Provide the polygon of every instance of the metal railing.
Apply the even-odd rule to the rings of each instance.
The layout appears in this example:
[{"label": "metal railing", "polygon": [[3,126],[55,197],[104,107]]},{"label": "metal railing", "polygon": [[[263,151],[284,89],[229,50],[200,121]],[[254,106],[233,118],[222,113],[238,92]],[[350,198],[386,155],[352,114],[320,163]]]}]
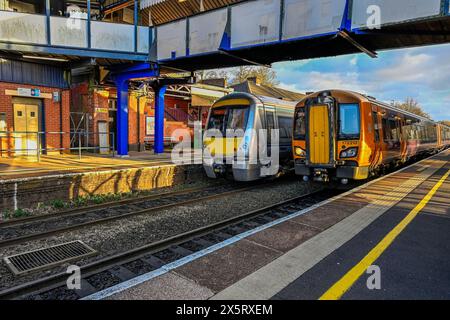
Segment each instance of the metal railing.
[{"label": "metal railing", "polygon": [[[112,132],[38,132],[18,131],[0,131],[0,157],[6,153],[7,157],[14,156],[36,156],[38,163],[41,159],[41,156],[53,152],[58,151],[62,152],[66,151],[72,154],[78,154],[79,159],[81,159],[84,151],[103,153],[112,153],[113,158],[116,152],[115,147],[115,134]],[[100,140],[103,134],[109,138],[106,145],[100,146]],[[52,147],[52,145],[59,145],[59,147]],[[14,145],[14,148],[9,147]]]}]

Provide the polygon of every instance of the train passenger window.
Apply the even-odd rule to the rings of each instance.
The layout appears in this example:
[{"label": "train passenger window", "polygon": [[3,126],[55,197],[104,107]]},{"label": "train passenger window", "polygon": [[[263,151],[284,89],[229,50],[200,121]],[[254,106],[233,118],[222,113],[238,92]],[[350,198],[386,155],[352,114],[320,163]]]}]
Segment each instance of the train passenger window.
[{"label": "train passenger window", "polygon": [[390,119],[388,120],[389,124],[388,124],[389,126],[391,139],[394,141],[399,141],[398,126],[398,121],[394,119]]},{"label": "train passenger window", "polygon": [[295,112],[294,129],[294,139],[300,140],[304,140],[305,139],[306,131],[306,124],[305,113],[304,108],[300,108]]},{"label": "train passenger window", "polygon": [[389,127],[388,126],[388,120],[385,118],[383,118],[382,121],[383,137],[384,141],[391,140],[390,131]]},{"label": "train passenger window", "polygon": [[360,131],[360,119],[359,104],[340,104],[339,107],[339,139],[359,139]]},{"label": "train passenger window", "polygon": [[373,113],[372,111],[372,118],[374,126],[375,141],[378,142],[380,141],[380,129],[378,123],[378,114],[375,110]]},{"label": "train passenger window", "polygon": [[267,132],[268,144],[271,144],[271,140],[272,130],[275,129],[274,111],[266,111],[266,122],[267,120],[266,126]]},{"label": "train passenger window", "polygon": [[280,130],[280,138],[291,138],[292,132],[292,119],[288,117],[286,117],[278,116],[278,126]]}]

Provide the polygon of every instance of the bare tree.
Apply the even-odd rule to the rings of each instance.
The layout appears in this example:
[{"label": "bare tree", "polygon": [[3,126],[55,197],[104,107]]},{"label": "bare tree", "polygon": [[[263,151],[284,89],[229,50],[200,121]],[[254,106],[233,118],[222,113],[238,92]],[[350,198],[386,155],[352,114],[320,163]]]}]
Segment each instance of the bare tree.
[{"label": "bare tree", "polygon": [[223,78],[229,80],[231,76],[228,70],[224,69],[216,69],[212,70],[206,70],[198,71],[197,70],[196,75],[200,80],[213,79]]},{"label": "bare tree", "polygon": [[429,114],[425,112],[420,104],[413,98],[409,97],[402,103],[395,103],[396,107],[404,110],[427,118],[431,118]]},{"label": "bare tree", "polygon": [[236,84],[244,82],[250,78],[257,78],[258,82],[264,85],[270,86],[274,86],[278,84],[276,72],[273,69],[265,67],[245,66],[240,66],[240,67],[220,69],[206,70],[197,71],[196,75],[199,80],[212,79],[222,78],[227,79],[228,83],[232,84]]},{"label": "bare tree", "polygon": [[269,86],[274,86],[278,84],[276,72],[272,69],[265,67],[243,66],[236,68],[232,73],[233,77],[230,82],[233,84],[241,83],[247,80],[247,79],[255,77],[261,84]]}]

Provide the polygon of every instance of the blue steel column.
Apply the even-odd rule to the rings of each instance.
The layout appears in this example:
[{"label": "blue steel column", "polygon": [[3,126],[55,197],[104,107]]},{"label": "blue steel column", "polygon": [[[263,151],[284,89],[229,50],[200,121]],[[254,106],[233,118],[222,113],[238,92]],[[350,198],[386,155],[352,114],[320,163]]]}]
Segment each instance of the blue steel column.
[{"label": "blue steel column", "polygon": [[92,32],[91,27],[92,27],[91,22],[91,1],[89,0],[87,0],[87,9],[88,13],[87,26],[87,44],[88,48],[91,48],[92,43],[91,32]]},{"label": "blue steel column", "polygon": [[137,52],[138,50],[138,26],[139,10],[138,5],[139,7],[139,2],[140,1],[136,0],[134,2],[134,52]]},{"label": "blue steel column", "polygon": [[164,153],[164,97],[166,90],[166,86],[163,86],[155,89],[155,125],[154,140],[155,138],[154,145],[154,150],[155,154]]},{"label": "blue steel column", "polygon": [[116,78],[117,94],[117,131],[116,136],[117,146],[117,152],[119,156],[127,156],[128,154],[128,98],[128,80],[124,78]]},{"label": "blue steel column", "polygon": [[47,45],[51,45],[51,28],[50,24],[51,18],[50,19],[51,13],[51,5],[50,0],[46,0],[45,3],[46,22],[46,35]]}]

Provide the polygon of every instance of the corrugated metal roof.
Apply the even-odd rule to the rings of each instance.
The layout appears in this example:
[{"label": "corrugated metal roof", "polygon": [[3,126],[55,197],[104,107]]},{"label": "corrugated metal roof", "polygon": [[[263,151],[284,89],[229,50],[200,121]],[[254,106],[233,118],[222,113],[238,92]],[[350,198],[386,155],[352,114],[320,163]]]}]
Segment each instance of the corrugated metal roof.
[{"label": "corrugated metal roof", "polygon": [[[149,10],[151,10],[151,15],[153,24],[156,25],[162,24],[179,19],[194,15],[200,13],[200,0],[188,0],[181,2],[177,0],[167,0],[154,5],[141,11],[143,25],[149,25]],[[203,0],[204,9],[207,11],[223,7],[243,1],[244,0]]]},{"label": "corrugated metal roof", "polygon": [[64,78],[64,69],[50,65],[31,63],[22,61],[8,60],[0,60],[0,81],[41,86],[45,86],[57,88],[67,88],[68,85]]}]

